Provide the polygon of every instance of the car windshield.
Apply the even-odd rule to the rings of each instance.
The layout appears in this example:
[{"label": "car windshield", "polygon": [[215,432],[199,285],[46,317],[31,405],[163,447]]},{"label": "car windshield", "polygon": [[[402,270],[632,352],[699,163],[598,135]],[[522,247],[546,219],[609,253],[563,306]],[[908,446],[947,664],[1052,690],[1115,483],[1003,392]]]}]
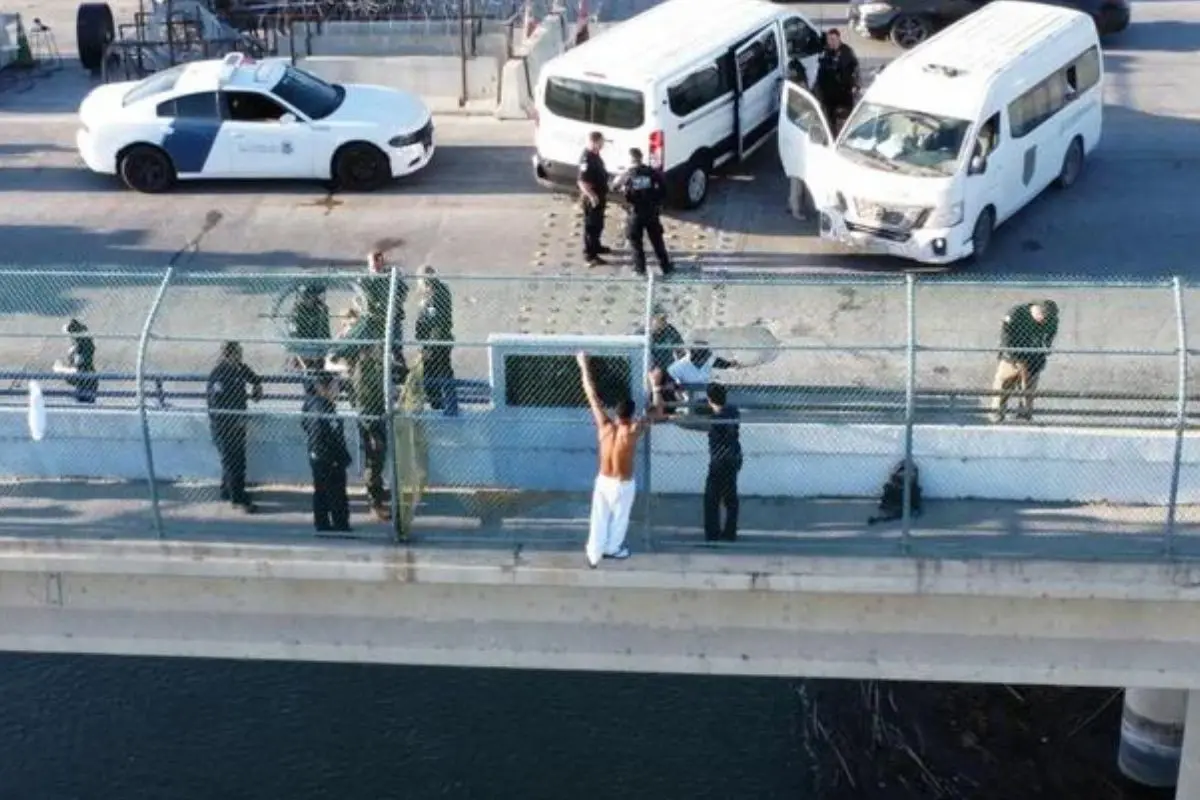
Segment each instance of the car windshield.
[{"label": "car windshield", "polygon": [[846,125],[838,145],[838,152],[856,161],[881,170],[916,176],[935,177],[951,176],[955,173],[966,136],[971,125],[970,121],[864,102]]},{"label": "car windshield", "polygon": [[153,74],[139,82],[128,91],[123,97],[122,104],[126,106],[137,102],[172,90],[188,65],[181,65]]},{"label": "car windshield", "polygon": [[544,98],[546,109],[555,116],[606,128],[634,130],[642,126],[644,119],[644,95],[640,92],[587,81],[550,78],[546,84]]},{"label": "car windshield", "polygon": [[327,83],[314,75],[294,67],[288,66],[272,90],[275,95],[313,120],[323,119],[334,113],[344,100],[345,92],[343,86]]}]

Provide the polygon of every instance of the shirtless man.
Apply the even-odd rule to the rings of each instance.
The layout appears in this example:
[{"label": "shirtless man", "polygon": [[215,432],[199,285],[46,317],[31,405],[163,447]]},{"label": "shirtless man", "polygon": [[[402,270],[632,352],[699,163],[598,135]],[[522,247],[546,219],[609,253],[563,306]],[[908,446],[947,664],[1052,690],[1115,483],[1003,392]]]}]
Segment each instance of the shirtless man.
[{"label": "shirtless man", "polygon": [[599,473],[595,481],[591,508],[589,534],[585,550],[588,565],[595,570],[602,558],[624,559],[629,557],[630,551],[624,543],[636,490],[634,478],[634,461],[638,442],[650,424],[661,417],[661,401],[656,390],[652,403],[652,407],[645,417],[634,419],[635,404],[629,399],[621,400],[616,407],[616,420],[611,419],[602,406],[590,372],[587,353],[580,352],[577,356],[583,388],[596,425],[599,443]]}]

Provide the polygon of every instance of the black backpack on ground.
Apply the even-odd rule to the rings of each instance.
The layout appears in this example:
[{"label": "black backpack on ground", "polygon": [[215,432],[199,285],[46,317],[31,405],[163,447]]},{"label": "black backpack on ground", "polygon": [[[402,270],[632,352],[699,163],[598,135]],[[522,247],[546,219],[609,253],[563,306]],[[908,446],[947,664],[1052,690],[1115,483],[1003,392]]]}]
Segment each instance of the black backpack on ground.
[{"label": "black backpack on ground", "polygon": [[[893,469],[883,486],[878,507],[880,513],[870,518],[867,524],[871,524],[899,519],[903,516],[904,488],[906,473],[906,463],[902,459]],[[910,507],[912,517],[920,516],[922,508],[922,495],[919,479],[919,469],[915,463],[912,464]]]}]

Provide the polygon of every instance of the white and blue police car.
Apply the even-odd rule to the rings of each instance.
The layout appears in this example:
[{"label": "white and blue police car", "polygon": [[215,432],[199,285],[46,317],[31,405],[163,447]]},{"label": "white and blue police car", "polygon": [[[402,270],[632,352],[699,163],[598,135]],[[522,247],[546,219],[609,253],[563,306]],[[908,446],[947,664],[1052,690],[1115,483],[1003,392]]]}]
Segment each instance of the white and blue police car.
[{"label": "white and blue police car", "polygon": [[94,89],[81,104],[77,147],[88,168],[96,173],[118,175],[130,189],[151,193],[165,192],[181,179],[313,179],[331,181],[339,190],[360,191],[379,189],[394,179],[420,171],[430,161],[434,152],[432,114],[419,97],[407,92],[377,86],[332,84],[281,59],[254,60],[236,52],[222,59],[187,63],[154,74],[141,81],[108,84]]}]

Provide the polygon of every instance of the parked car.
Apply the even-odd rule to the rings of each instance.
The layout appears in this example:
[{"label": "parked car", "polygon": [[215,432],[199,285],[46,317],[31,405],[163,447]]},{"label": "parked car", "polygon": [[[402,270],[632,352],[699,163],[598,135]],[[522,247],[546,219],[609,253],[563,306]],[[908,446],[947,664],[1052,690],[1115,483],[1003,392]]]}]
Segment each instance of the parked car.
[{"label": "parked car", "polygon": [[166,192],[180,179],[328,179],[344,190],[372,190],[426,167],[434,153],[432,116],[420,98],[407,92],[376,86],[330,84],[282,59],[256,61],[234,52],[224,59],[190,62],[154,74],[139,82],[103,84],[92,90],[80,106],[77,147],[87,167],[95,173],[117,175],[132,190],[150,193]]},{"label": "parked car", "polygon": [[[991,0],[849,0],[848,26],[858,34],[878,39],[889,39],[902,49],[909,49],[923,42],[937,31],[986,5]],[[1126,29],[1130,22],[1130,0],[1038,0],[1045,3],[1073,8],[1091,14],[1101,35],[1116,33]]]}]

